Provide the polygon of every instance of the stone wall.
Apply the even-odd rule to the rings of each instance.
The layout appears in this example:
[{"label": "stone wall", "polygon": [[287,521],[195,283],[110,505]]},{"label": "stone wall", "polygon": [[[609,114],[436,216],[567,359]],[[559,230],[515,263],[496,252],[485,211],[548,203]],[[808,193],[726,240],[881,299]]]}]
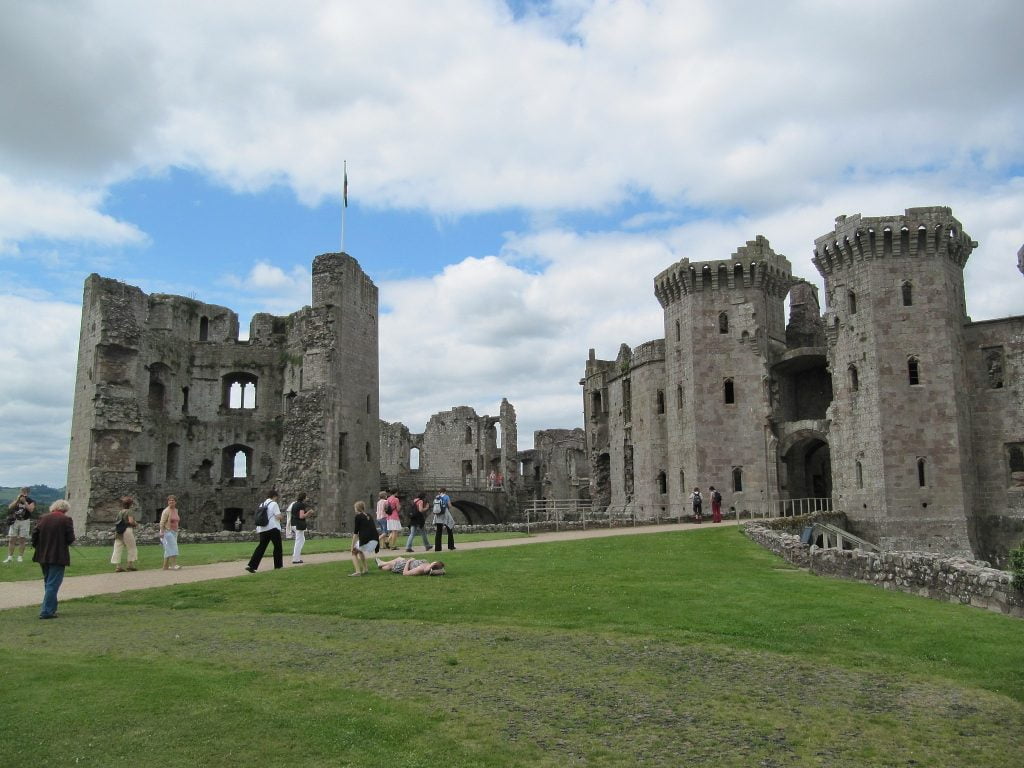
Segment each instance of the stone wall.
[{"label": "stone wall", "polygon": [[743,524],[743,531],[752,540],[796,566],[809,569],[814,574],[859,581],[884,588],[944,601],[965,604],[1024,618],[1024,592],[1011,587],[1011,573],[989,567],[986,563],[922,552],[869,552],[857,549],[851,550],[826,549],[802,544],[799,536],[785,530],[774,529],[759,522]]}]

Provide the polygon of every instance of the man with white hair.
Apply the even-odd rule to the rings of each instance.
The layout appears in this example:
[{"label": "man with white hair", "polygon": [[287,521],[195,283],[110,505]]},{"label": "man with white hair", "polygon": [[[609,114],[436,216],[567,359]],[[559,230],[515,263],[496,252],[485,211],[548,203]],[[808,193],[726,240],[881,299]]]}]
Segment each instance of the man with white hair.
[{"label": "man with white hair", "polygon": [[72,519],[66,514],[69,509],[69,503],[62,499],[54,502],[50,507],[50,512],[41,517],[31,535],[34,550],[33,561],[39,563],[42,569],[44,584],[44,593],[39,619],[50,619],[57,618],[57,594],[63,580],[65,568],[70,565],[70,546],[75,540],[74,525]]}]

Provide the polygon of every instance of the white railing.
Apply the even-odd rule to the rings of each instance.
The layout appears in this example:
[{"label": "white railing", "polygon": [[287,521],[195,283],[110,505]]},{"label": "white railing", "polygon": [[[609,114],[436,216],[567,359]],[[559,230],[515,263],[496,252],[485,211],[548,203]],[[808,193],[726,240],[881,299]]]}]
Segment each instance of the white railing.
[{"label": "white railing", "polygon": [[[833,511],[833,501],[831,497],[810,497],[797,499],[783,499],[766,502],[755,505],[757,516],[763,518],[789,517],[808,514]],[[741,512],[744,513],[748,510],[736,511],[737,519]],[[755,511],[751,510],[752,516]],[[734,510],[730,509],[730,513]]]}]

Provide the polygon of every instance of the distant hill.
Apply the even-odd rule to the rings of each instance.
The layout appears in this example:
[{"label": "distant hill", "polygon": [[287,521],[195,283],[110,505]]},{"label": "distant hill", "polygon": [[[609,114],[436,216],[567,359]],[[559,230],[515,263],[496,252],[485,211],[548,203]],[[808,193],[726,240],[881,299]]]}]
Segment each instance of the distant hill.
[{"label": "distant hill", "polygon": [[[37,516],[48,510],[49,506],[52,502],[65,497],[66,487],[54,488],[45,485],[31,486],[30,495],[36,502],[36,512]],[[21,487],[0,487],[0,510],[5,510],[12,500],[17,497]]]}]

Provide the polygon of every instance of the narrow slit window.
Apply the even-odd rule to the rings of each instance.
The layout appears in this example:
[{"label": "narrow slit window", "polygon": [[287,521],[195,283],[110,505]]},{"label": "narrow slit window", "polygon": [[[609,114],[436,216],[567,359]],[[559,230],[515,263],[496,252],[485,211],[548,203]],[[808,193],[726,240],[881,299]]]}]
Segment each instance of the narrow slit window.
[{"label": "narrow slit window", "polygon": [[901,290],[902,306],[912,306],[913,302],[913,292],[912,283],[909,281],[904,281],[901,285]]},{"label": "narrow slit window", "polygon": [[724,400],[725,404],[735,404],[735,391],[733,379],[725,379],[723,388],[724,392]]},{"label": "narrow slit window", "polygon": [[920,456],[917,460],[917,471],[919,487],[926,487],[926,459]]},{"label": "narrow slit window", "polygon": [[907,368],[908,372],[908,381],[911,386],[920,385],[920,368],[918,356],[912,356],[908,358]]},{"label": "narrow slit window", "polygon": [[859,391],[859,376],[857,367],[855,365],[851,364],[848,369],[850,386],[852,392]]}]

